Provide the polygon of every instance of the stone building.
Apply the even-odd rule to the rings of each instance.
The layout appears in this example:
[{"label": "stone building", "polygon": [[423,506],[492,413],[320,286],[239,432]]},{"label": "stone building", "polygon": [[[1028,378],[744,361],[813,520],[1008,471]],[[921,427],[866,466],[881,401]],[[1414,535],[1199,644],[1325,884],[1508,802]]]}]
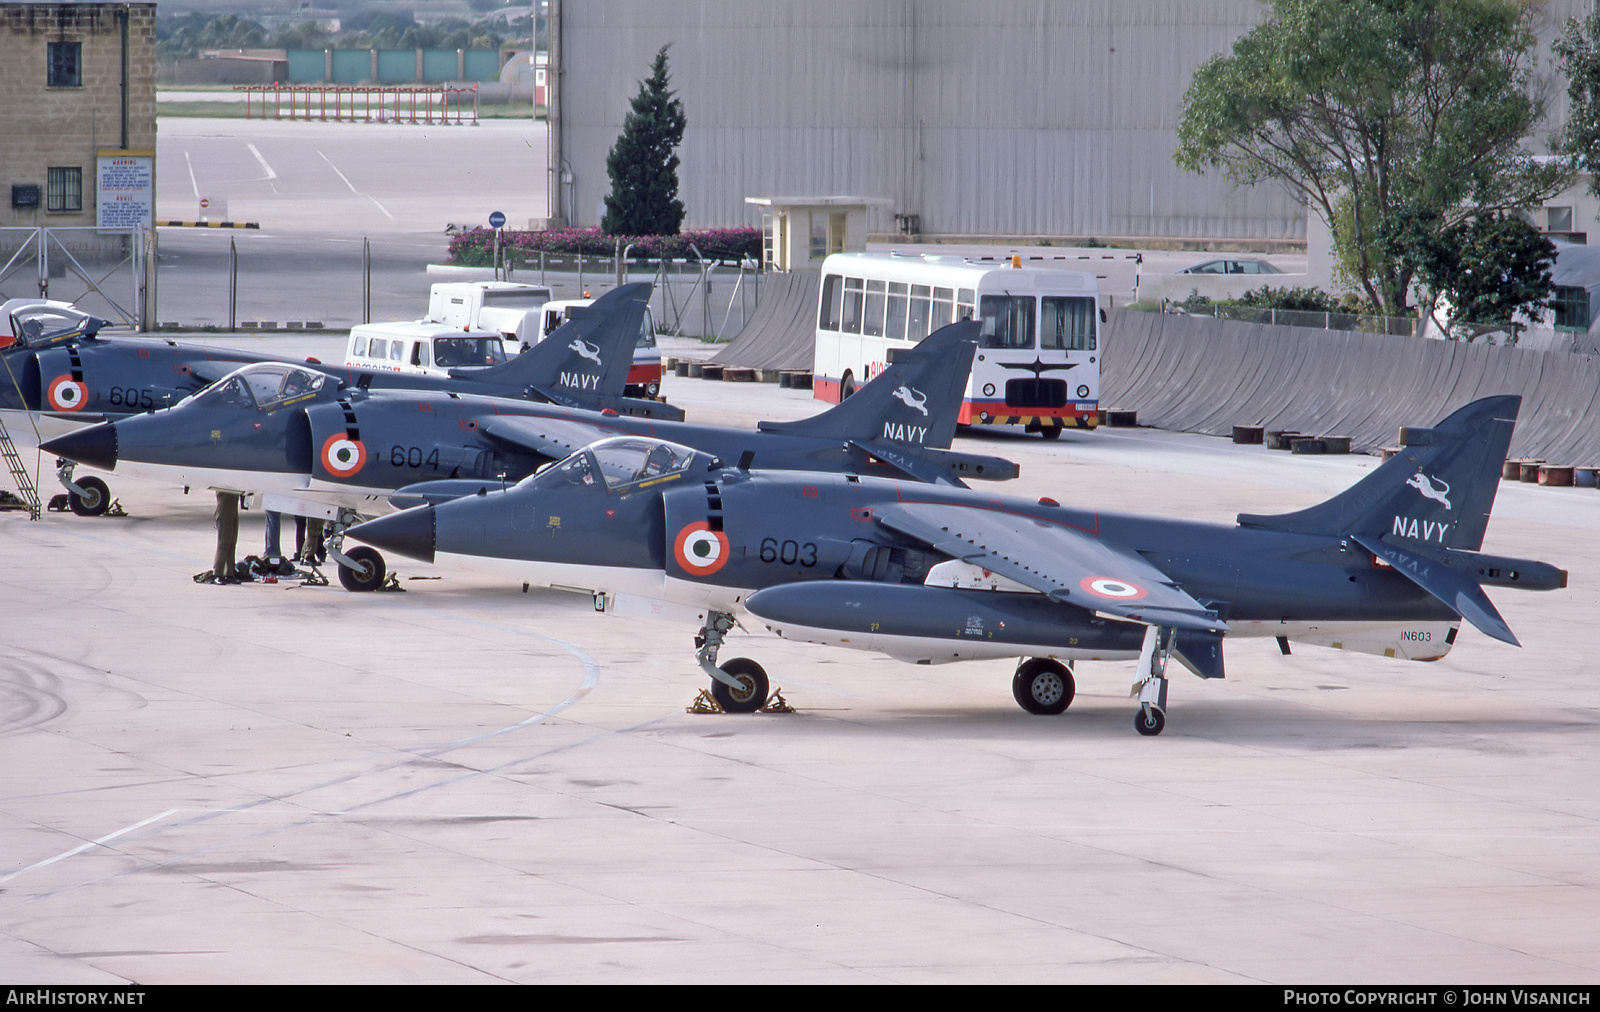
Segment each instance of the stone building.
[{"label": "stone building", "polygon": [[155,3],[34,3],[0,2],[0,136],[6,140],[0,151],[0,193],[10,195],[0,216],[0,227],[96,227],[98,160],[120,152],[142,160],[153,205],[156,134],[155,69]]}]

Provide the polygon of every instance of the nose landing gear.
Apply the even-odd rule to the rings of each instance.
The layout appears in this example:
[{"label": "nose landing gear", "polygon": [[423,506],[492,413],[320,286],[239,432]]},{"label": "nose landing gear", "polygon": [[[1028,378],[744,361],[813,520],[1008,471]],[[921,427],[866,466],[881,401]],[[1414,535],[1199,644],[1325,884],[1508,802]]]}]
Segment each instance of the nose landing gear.
[{"label": "nose landing gear", "polygon": [[697,658],[701,668],[713,679],[710,690],[713,699],[727,713],[754,713],[767,704],[770,687],[765,670],[756,662],[747,658],[734,658],[718,667],[717,656],[726,634],[736,623],[731,613],[711,611],[706,614],[705,624],[696,636]]},{"label": "nose landing gear", "polygon": [[[97,477],[87,476],[74,480],[75,462],[57,459],[58,478],[67,491],[67,507],[75,514],[81,516],[103,516],[113,509],[113,501],[106,483]],[[112,515],[125,515],[119,507]]]}]

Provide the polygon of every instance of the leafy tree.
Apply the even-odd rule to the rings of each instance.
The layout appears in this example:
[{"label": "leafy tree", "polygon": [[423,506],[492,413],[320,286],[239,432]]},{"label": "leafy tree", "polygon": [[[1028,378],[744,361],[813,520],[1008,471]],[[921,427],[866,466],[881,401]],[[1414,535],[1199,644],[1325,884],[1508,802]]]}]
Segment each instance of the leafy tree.
[{"label": "leafy tree", "polygon": [[340,22],[342,32],[351,33],[367,33],[373,35],[387,32],[397,37],[408,29],[417,27],[418,23],[409,11],[399,13],[373,8],[368,8],[343,18]]},{"label": "leafy tree", "polygon": [[1220,170],[1241,185],[1276,180],[1302,199],[1327,225],[1345,272],[1378,312],[1405,315],[1416,265],[1397,254],[1399,234],[1426,224],[1435,236],[1469,219],[1537,204],[1569,183],[1572,168],[1566,160],[1537,161],[1521,144],[1541,115],[1544,103],[1531,92],[1534,0],[1266,0],[1267,16],[1226,55],[1214,57],[1199,68],[1184,97],[1176,162],[1188,171]]},{"label": "leafy tree", "polygon": [[1264,285],[1261,289],[1247,291],[1235,300],[1235,304],[1255,308],[1337,313],[1343,311],[1338,299],[1319,289],[1302,287],[1272,288]]},{"label": "leafy tree", "polygon": [[333,47],[334,35],[316,21],[303,21],[294,25],[284,25],[273,33],[271,43],[274,47],[288,49],[323,49]]},{"label": "leafy tree", "polygon": [[255,21],[230,15],[192,13],[158,15],[156,29],[158,54],[165,60],[192,59],[203,49],[272,48],[295,49],[414,49],[499,48],[507,38],[506,31],[528,30],[529,17],[511,18],[503,11],[473,22],[457,17],[447,17],[426,25],[418,24],[409,13],[398,14],[380,10],[366,10],[344,19],[342,30],[335,35],[316,21],[284,22],[271,32]]},{"label": "leafy tree", "polygon": [[230,14],[218,15],[188,13],[157,20],[157,53],[166,59],[193,59],[204,49],[238,49],[259,48],[267,43],[268,33],[262,25],[252,20]]},{"label": "leafy tree", "polygon": [[[1413,264],[1418,279],[1429,289],[1426,309],[1443,331],[1453,336],[1468,336],[1460,324],[1510,324],[1519,313],[1536,322],[1550,305],[1553,289],[1552,272],[1556,251],[1554,244],[1527,221],[1515,215],[1489,215],[1466,222],[1458,222],[1438,232],[1425,228],[1417,230],[1417,241],[1402,254]],[[1439,320],[1439,309],[1446,309],[1447,319]]]},{"label": "leafy tree", "polygon": [[686,121],[680,100],[668,88],[667,45],[657,52],[650,77],[641,82],[619,137],[608,156],[607,165],[612,191],[605,199],[605,212],[600,226],[604,232],[614,235],[672,235],[679,232],[684,216],[684,206],[677,197],[679,160],[675,152],[683,137]]},{"label": "leafy tree", "polygon": [[1600,11],[1592,11],[1585,20],[1569,19],[1565,24],[1562,36],[1552,45],[1563,73],[1568,78],[1569,119],[1558,139],[1561,150],[1575,158],[1579,167],[1590,176],[1590,192],[1600,197]]}]

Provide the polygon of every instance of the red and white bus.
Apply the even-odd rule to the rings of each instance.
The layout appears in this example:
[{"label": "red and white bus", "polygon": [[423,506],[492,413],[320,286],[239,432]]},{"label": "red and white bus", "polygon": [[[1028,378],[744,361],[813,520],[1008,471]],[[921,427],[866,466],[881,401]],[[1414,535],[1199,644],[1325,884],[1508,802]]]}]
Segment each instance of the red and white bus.
[{"label": "red and white bus", "polygon": [[959,419],[962,424],[1011,424],[1055,439],[1066,425],[1093,428],[1098,420],[1100,321],[1097,279],[1091,274],[1019,265],[1021,260],[989,261],[941,255],[853,253],[830,255],[823,263],[813,370],[814,397],[837,404],[885,368],[895,349],[910,347],[936,329],[967,318],[982,321],[978,349]]}]

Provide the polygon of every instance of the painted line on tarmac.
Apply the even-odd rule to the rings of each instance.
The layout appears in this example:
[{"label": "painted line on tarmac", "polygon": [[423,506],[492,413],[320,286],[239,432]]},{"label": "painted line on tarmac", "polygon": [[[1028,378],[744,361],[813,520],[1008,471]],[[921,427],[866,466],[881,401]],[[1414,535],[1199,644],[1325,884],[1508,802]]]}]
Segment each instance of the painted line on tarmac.
[{"label": "painted line on tarmac", "polygon": [[277,179],[278,175],[266,160],[254,143],[246,143],[247,148],[266,173],[265,179],[269,181]]},{"label": "painted line on tarmac", "polygon": [[356,189],[348,179],[326,155],[318,148],[317,153],[329,166],[332,170],[345,184],[353,194],[364,197],[373,203],[387,217],[392,221],[396,220],[392,214],[375,198]]},{"label": "painted line on tarmac", "polygon": [[24,867],[4,876],[0,876],[0,885],[26,873],[40,869],[57,862],[103,845],[112,840],[177,813],[181,809],[170,809],[164,812],[128,826],[54,856]]},{"label": "painted line on tarmac", "polygon": [[[599,681],[600,664],[580,647],[540,633],[528,632],[447,610],[401,605],[408,610],[425,611],[457,622],[533,638],[558,646],[577,659],[584,672],[579,686],[564,699],[513,724],[495,730],[419,748],[395,749],[403,758],[374,768],[340,775],[241,805],[209,811],[129,837],[129,842],[161,833],[197,826],[227,815],[261,810],[268,805],[407,767],[418,758],[431,758],[521,729],[567,710],[589,694]],[[31,898],[42,899],[128,875],[155,870],[226,847],[278,834],[323,820],[351,814],[382,804],[415,796],[482,776],[496,775],[507,768],[647,728],[667,718],[663,716],[626,728],[601,733],[478,770],[470,769],[434,782],[384,794],[334,810],[312,810],[292,822],[154,861],[125,855],[142,862],[139,867],[37,894]],[[56,856],[22,867],[0,878],[0,884],[135,832],[184,810],[171,809]]]},{"label": "painted line on tarmac", "polygon": [[[479,777],[497,775],[505,769],[650,728],[673,715],[664,715],[635,725],[601,733],[518,757],[481,770],[468,770],[435,782],[392,792],[349,805],[337,811],[312,810],[291,822],[245,834],[156,860],[125,854],[130,860],[140,861],[140,866],[31,895],[29,899],[42,900],[132,875],[165,869],[213,852],[278,835],[332,818],[350,815],[387,803],[408,798]],[[129,842],[162,832],[193,827],[230,814],[263,811],[263,807],[305,793],[350,782],[371,774],[382,774],[409,765],[415,758],[409,754],[405,760],[363,773],[354,773],[240,806],[214,810],[131,837]],[[1,882],[87,849],[91,844],[14,872]],[[123,835],[182,810],[174,808],[112,835]],[[547,713],[528,718],[533,721]]]}]

